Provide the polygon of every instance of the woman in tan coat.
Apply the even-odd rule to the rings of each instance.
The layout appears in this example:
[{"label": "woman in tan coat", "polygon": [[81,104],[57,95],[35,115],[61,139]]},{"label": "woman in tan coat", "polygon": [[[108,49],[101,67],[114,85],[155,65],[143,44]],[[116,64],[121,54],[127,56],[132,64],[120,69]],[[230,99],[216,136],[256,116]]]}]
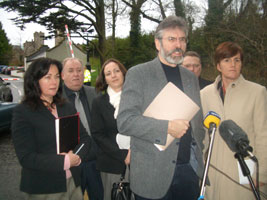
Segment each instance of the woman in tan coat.
[{"label": "woman in tan coat", "polygon": [[[215,54],[215,63],[217,68],[220,73],[213,84],[206,87],[201,91],[201,97],[203,112],[204,114],[210,111],[214,111],[220,115],[222,120],[232,120],[245,131],[248,136],[250,144],[253,148],[253,153],[259,161],[259,172],[261,199],[267,199],[267,155],[266,151],[267,145],[267,95],[266,88],[258,84],[245,80],[241,73],[243,58],[243,52],[240,46],[231,42],[224,42],[217,47]],[[212,200],[251,200],[255,198],[249,184],[239,185],[239,176],[237,160],[234,157],[234,153],[230,149],[217,131],[214,142],[210,166],[208,175],[210,180],[211,186],[206,187],[205,199]],[[255,172],[252,176],[255,183]],[[209,146],[207,141],[206,146]]]}]

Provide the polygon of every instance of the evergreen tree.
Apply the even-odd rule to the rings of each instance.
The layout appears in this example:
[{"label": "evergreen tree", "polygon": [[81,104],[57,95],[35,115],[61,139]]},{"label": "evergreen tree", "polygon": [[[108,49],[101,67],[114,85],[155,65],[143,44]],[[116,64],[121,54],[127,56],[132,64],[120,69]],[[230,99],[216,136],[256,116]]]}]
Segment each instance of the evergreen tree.
[{"label": "evergreen tree", "polygon": [[100,56],[101,64],[106,60],[105,56],[107,55],[106,48],[106,38],[105,15],[105,7],[104,0],[94,0],[90,1],[86,0],[70,0],[72,1],[64,0],[48,0],[44,1],[36,0],[9,0],[5,1],[0,1],[0,7],[4,8],[8,11],[15,11],[20,15],[12,20],[19,26],[22,30],[26,24],[32,22],[37,23],[46,27],[51,33],[50,37],[55,35],[56,31],[65,32],[65,25],[67,24],[70,32],[77,34],[82,38],[86,39],[86,35],[81,34],[83,28],[87,30],[93,27],[97,36],[99,41],[98,46],[95,47],[98,52]]},{"label": "evergreen tree", "polygon": [[9,61],[12,57],[12,45],[9,44],[9,41],[4,30],[2,28],[2,24],[0,21],[0,65],[8,65],[9,63]]}]

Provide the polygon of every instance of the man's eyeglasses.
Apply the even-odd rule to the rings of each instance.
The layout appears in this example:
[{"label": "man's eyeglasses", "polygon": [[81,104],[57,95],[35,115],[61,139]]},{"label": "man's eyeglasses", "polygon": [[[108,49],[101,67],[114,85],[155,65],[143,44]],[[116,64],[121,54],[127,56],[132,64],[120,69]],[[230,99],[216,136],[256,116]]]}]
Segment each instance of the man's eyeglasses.
[{"label": "man's eyeglasses", "polygon": [[187,41],[186,37],[178,37],[180,38],[172,37],[167,37],[165,38],[159,38],[161,39],[165,39],[169,42],[172,43],[176,43],[178,41],[181,43],[186,43]]}]

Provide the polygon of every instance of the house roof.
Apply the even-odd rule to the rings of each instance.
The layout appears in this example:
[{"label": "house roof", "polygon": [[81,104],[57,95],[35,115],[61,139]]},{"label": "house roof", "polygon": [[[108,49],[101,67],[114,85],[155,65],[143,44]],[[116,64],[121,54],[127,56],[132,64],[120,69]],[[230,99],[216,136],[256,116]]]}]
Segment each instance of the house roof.
[{"label": "house roof", "polygon": [[[54,47],[47,50],[47,51],[51,51],[59,46],[64,42],[68,42],[67,39],[66,39],[62,40],[62,41],[57,44],[59,45],[54,46]],[[84,53],[86,53],[86,52],[73,42],[72,41],[72,45],[76,47],[78,49]]]},{"label": "house roof", "polygon": [[[50,48],[46,45],[41,46],[37,51],[32,54],[28,56],[26,56],[26,62],[30,62],[34,60],[35,60],[36,57],[41,54],[45,52],[49,52],[60,46],[62,43],[67,41],[67,39],[66,39],[64,40],[63,40],[57,45],[52,48]],[[85,54],[87,53],[77,45],[74,43],[71,44],[73,45],[78,49]]]},{"label": "house roof", "polygon": [[31,61],[32,60],[38,55],[43,53],[47,51],[49,48],[47,45],[42,45],[37,51],[32,54],[28,56],[26,56],[27,62]]}]

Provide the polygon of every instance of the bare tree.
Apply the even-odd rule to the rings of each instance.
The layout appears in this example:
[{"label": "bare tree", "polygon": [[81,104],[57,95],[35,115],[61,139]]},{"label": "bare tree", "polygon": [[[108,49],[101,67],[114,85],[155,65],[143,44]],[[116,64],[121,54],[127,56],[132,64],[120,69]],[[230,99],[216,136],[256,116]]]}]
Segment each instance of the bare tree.
[{"label": "bare tree", "polygon": [[[116,36],[116,28],[117,20],[118,16],[123,16],[125,13],[127,6],[123,5],[120,1],[121,0],[108,0],[110,1],[106,1],[106,14],[107,12],[106,21],[106,25],[107,25],[109,29],[110,27],[112,31],[111,40],[112,44],[110,45],[112,46],[111,49],[115,49],[116,41],[115,42]],[[111,51],[111,55],[113,58],[114,54],[114,51]],[[110,21],[112,22],[109,22],[109,18],[111,18]]]}]

